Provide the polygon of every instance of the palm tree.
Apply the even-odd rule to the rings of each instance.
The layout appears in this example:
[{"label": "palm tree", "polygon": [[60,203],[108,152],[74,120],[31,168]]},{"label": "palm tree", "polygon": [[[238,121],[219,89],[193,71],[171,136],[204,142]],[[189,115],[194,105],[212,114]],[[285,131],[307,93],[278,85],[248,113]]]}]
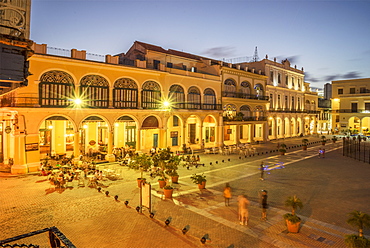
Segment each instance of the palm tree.
[{"label": "palm tree", "polygon": [[370,215],[367,214],[360,211],[356,211],[356,210],[349,213],[348,214],[349,218],[346,222],[350,225],[359,229],[359,237],[363,237],[363,229],[366,228],[370,227]]},{"label": "palm tree", "polygon": [[285,202],[285,206],[293,208],[292,209],[292,215],[295,215],[295,212],[297,208],[303,208],[303,204],[301,200],[295,195],[292,197],[288,197],[288,198]]}]

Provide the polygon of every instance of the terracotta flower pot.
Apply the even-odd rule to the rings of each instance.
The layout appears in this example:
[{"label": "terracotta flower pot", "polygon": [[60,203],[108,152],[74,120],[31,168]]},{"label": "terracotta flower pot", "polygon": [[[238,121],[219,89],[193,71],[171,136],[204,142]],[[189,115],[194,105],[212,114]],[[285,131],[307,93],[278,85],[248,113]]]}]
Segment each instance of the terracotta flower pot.
[{"label": "terracotta flower pot", "polygon": [[286,221],[288,232],[293,233],[298,233],[299,231],[300,223],[302,222],[294,223],[294,224],[287,220]]},{"label": "terracotta flower pot", "polygon": [[178,183],[178,180],[179,176],[174,176],[170,177],[172,178],[172,183]]},{"label": "terracotta flower pot", "polygon": [[304,145],[302,146],[303,150],[307,150],[307,145]]},{"label": "terracotta flower pot", "polygon": [[164,190],[164,194],[165,198],[172,198],[173,190],[174,189],[162,189]]},{"label": "terracotta flower pot", "polygon": [[201,189],[205,189],[206,181],[204,181],[200,184],[198,184],[198,188]]},{"label": "terracotta flower pot", "polygon": [[160,188],[164,188],[165,185],[166,187],[166,181],[164,180],[158,180],[158,181]]},{"label": "terracotta flower pot", "polygon": [[145,182],[146,180],[147,179],[137,178],[138,187],[141,188],[142,182]]}]

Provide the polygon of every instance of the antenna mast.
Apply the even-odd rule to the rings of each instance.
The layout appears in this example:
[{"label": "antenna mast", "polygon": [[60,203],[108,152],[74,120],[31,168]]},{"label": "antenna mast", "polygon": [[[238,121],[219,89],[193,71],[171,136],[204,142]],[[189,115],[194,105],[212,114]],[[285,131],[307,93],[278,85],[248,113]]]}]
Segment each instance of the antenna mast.
[{"label": "antenna mast", "polygon": [[251,62],[256,62],[260,60],[258,55],[257,46],[255,47],[255,51]]}]

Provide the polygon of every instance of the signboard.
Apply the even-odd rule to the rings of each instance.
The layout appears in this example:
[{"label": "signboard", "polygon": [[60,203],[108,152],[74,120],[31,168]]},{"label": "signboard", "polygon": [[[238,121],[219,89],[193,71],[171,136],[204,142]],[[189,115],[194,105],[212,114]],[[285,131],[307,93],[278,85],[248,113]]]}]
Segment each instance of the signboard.
[{"label": "signboard", "polygon": [[171,138],[175,138],[178,137],[178,132],[176,131],[171,131],[170,136]]},{"label": "signboard", "polygon": [[25,145],[25,149],[26,153],[28,151],[38,151],[39,149],[39,144],[37,143],[29,143],[31,144],[27,144]]},{"label": "signboard", "polygon": [[141,193],[142,201],[142,207],[144,207],[148,208],[151,213],[151,184],[149,183],[143,183],[141,190],[142,190],[142,195]]}]

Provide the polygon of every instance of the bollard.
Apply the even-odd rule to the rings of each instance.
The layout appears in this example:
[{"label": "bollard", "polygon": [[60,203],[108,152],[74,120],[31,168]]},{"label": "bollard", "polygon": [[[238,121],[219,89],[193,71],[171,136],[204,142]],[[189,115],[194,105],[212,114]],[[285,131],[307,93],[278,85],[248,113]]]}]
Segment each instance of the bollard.
[{"label": "bollard", "polygon": [[212,165],[212,162],[210,162],[210,165]]},{"label": "bollard", "polygon": [[189,231],[190,227],[191,226],[187,225],[182,229],[182,232],[184,235]]},{"label": "bollard", "polygon": [[109,191],[105,191],[105,195],[108,196],[109,196]]},{"label": "bollard", "polygon": [[172,217],[168,217],[165,221],[165,225],[168,226],[170,223],[172,219]]},{"label": "bollard", "polygon": [[226,161],[222,160],[223,163]]},{"label": "bollard", "polygon": [[152,211],[149,216],[150,218],[154,218],[154,214],[155,215]]},{"label": "bollard", "polygon": [[118,199],[118,195],[115,195],[114,198],[117,202]]},{"label": "bollard", "polygon": [[230,163],[230,158],[228,160]]},{"label": "bollard", "polygon": [[97,189],[100,194],[101,191],[101,187],[98,187]]},{"label": "bollard", "polygon": [[129,202],[129,201],[126,200],[124,203],[126,206],[127,208],[127,206]]},{"label": "bollard", "polygon": [[137,206],[136,209],[136,210],[139,214],[140,210],[140,206]]}]

